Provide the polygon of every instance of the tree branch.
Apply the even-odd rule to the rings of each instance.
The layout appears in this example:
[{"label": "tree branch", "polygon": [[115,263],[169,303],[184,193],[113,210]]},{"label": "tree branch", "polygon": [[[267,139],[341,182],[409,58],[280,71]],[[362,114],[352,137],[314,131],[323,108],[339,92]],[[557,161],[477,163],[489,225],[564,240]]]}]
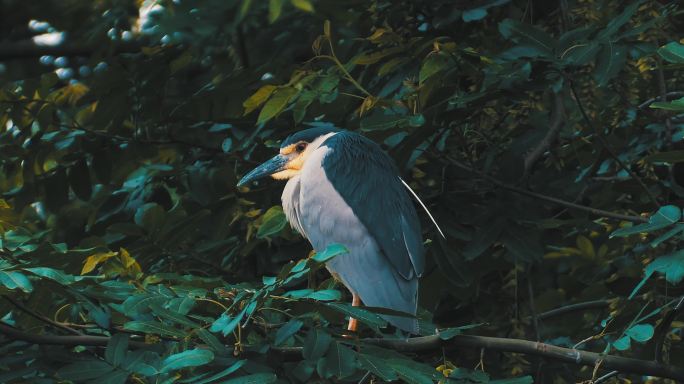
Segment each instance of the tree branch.
[{"label": "tree branch", "polygon": [[647,100],[643,102],[637,106],[637,109],[641,110],[649,106],[653,103],[657,101],[663,101],[671,98],[680,97],[684,97],[684,91],[674,91],[670,92],[666,92],[663,96],[663,94],[660,95]]},{"label": "tree branch", "polygon": [[593,300],[595,301],[590,301],[573,304],[561,307],[538,314],[538,319],[545,319],[557,316],[576,311],[587,309],[602,308],[606,307],[610,304],[610,300]]},{"label": "tree branch", "polygon": [[[6,324],[0,322],[0,333],[12,339],[18,340],[41,345],[55,345],[74,346],[78,345],[89,346],[106,346],[109,341],[110,337],[104,336],[77,335],[69,336],[61,336],[34,334],[22,331]],[[130,341],[129,345],[138,348],[148,347],[151,345],[142,342],[134,341]]]},{"label": "tree branch", "polygon": [[474,173],[498,187],[504,189],[508,190],[537,199],[549,202],[577,210],[584,211],[594,215],[604,217],[639,223],[644,223],[649,222],[647,218],[639,216],[635,216],[620,214],[581,205],[553,197],[533,192],[504,183],[484,173],[467,166],[452,158],[447,157],[451,164],[469,172]]},{"label": "tree branch", "polygon": [[563,103],[563,98],[561,94],[556,93],[553,95],[554,105],[552,113],[551,121],[548,132],[532,151],[528,153],[524,160],[524,174],[527,175],[538,160],[551,146],[556,140],[564,124],[565,118],[565,113]]},{"label": "tree branch", "polygon": [[[438,335],[410,338],[405,340],[391,339],[361,339],[364,343],[395,350],[401,352],[417,353],[439,350],[443,348],[452,349],[461,347],[466,348],[486,349],[504,352],[511,352],[537,356],[572,364],[580,365],[593,366],[600,361],[603,368],[621,372],[669,378],[676,380],[684,380],[684,368],[680,367],[664,365],[657,362],[601,354],[593,352],[570,349],[526,340],[468,335],[459,335],[447,340],[442,340]],[[99,346],[104,346],[109,342],[109,337],[101,336],[59,336],[30,334],[0,322],[0,333],[14,339],[37,344]],[[296,358],[301,357],[302,347],[289,347],[279,348],[273,347],[273,351],[286,357]],[[143,342],[131,341],[129,345],[136,348],[150,347]]]},{"label": "tree branch", "polygon": [[38,320],[48,324],[72,334],[79,335],[84,335],[79,331],[71,328],[63,324],[56,322],[51,319],[32,310],[21,303],[17,301],[6,295],[2,295],[3,299],[4,299],[22,311]]},{"label": "tree branch", "polygon": [[[0,60],[9,60],[35,58],[46,55],[71,57],[76,56],[90,56],[97,52],[103,51],[103,45],[90,45],[67,43],[51,46],[37,45],[31,40],[0,44]],[[140,44],[136,42],[130,43],[119,44],[112,48],[115,53],[131,53],[140,51]]]},{"label": "tree branch", "polygon": [[[601,362],[603,368],[620,372],[669,378],[677,380],[684,380],[684,368],[675,366],[669,366],[657,362],[602,354],[567,348],[525,340],[469,335],[458,335],[448,340],[443,340],[437,335],[411,338],[406,340],[388,339],[361,339],[365,343],[394,350],[400,352],[417,353],[441,350],[443,348],[449,349],[462,348],[486,349],[504,352],[511,352],[537,356],[576,365],[591,366]],[[274,350],[286,356],[298,357],[303,349],[299,347],[291,347],[289,348],[274,348]]]},{"label": "tree branch", "polygon": [[660,207],[660,204],[650,190],[639,176],[626,165],[617,155],[612,149],[600,130],[595,126],[585,110],[577,92],[571,79],[568,80],[570,88],[581,115],[585,121],[588,127],[596,133],[596,136],[603,147],[618,165],[629,174],[631,178],[635,180],[639,184],[656,207]]},{"label": "tree branch", "polygon": [[654,337],[655,341],[655,356],[654,358],[656,362],[663,362],[663,350],[665,342],[666,337],[669,332],[671,324],[676,318],[684,309],[684,296],[682,296],[679,301],[676,305],[663,319],[659,325],[658,329]]}]

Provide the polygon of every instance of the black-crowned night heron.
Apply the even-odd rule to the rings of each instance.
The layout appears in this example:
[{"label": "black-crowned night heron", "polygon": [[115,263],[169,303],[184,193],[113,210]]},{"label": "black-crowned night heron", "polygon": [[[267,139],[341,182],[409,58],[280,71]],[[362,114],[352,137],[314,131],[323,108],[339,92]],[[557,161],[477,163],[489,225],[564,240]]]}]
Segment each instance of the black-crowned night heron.
[{"label": "black-crowned night heron", "polygon": [[[356,133],[332,128],[312,128],[295,133],[282,142],[279,154],[245,175],[239,182],[238,187],[268,175],[276,179],[288,179],[282,195],[282,203],[286,216],[292,227],[308,239],[316,251],[323,251],[330,243],[340,243],[348,248],[349,252],[327,261],[326,268],[350,290],[353,296],[352,305],[380,307],[415,315],[417,310],[418,280],[424,270],[424,253],[420,223],[408,192],[413,193],[401,179],[392,159],[374,142]],[[411,317],[383,316],[393,325],[405,331],[415,334],[419,332],[417,319]],[[350,319],[348,330],[356,330],[356,319]]]}]

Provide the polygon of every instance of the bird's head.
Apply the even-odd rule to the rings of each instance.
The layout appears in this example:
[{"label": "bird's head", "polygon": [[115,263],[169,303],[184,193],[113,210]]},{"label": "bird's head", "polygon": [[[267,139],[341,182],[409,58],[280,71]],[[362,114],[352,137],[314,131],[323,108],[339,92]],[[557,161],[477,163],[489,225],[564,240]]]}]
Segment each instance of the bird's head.
[{"label": "bird's head", "polygon": [[269,176],[275,179],[282,180],[289,179],[299,174],[309,156],[315,149],[319,147],[326,138],[339,131],[339,129],[331,127],[318,127],[304,130],[291,135],[282,142],[280,147],[279,154],[260,165],[248,173],[238,182],[237,186],[243,186],[253,181]]}]

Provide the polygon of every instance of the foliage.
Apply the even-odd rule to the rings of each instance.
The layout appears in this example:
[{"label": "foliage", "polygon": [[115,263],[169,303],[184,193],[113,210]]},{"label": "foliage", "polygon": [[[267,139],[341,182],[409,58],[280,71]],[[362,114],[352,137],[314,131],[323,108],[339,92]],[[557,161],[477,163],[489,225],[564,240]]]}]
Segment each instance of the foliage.
[{"label": "foliage", "polygon": [[[574,382],[596,377],[601,368],[565,369],[555,361],[479,350],[401,352],[369,343],[362,338],[400,338],[379,315],[388,311],[348,305],[350,295],[322,268],[326,260],[346,254],[343,243],[311,256],[309,244],[289,227],[279,203],[282,183],[268,181],[249,189],[235,187],[240,176],[274,152],[286,134],[311,126],[332,125],[360,131],[385,147],[446,232],[445,240],[423,216],[428,264],[421,284],[419,317],[425,334],[439,333],[445,341],[464,331],[509,338],[536,339],[547,343],[649,360],[684,361],[683,323],[671,317],[684,290],[684,250],[677,244],[684,236],[684,120],[682,10],[666,1],[577,0],[556,2],[507,0],[481,1],[232,0],[58,1],[32,2],[0,1],[0,13],[13,16],[3,22],[0,57],[0,285],[2,322],[35,336],[106,337],[105,343],[36,343],[0,337],[0,382],[202,383],[359,382],[367,372],[378,381],[481,383]],[[556,307],[601,299],[607,304],[546,318],[542,313]],[[346,335],[345,318],[351,316],[361,321],[360,340]],[[55,36],[65,31],[63,45],[44,46],[31,42]]]}]

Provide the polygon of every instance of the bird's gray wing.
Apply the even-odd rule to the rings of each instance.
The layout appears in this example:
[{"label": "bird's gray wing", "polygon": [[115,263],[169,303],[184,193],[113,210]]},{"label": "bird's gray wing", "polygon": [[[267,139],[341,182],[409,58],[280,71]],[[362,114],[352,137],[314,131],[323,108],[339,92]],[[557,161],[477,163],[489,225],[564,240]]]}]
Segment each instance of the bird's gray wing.
[{"label": "bird's gray wing", "polygon": [[422,275],[424,268],[424,251],[419,220],[412,202],[399,177],[399,173],[392,159],[373,141],[353,132],[341,131],[326,140],[323,144],[328,150],[323,160],[322,166],[328,179],[365,226],[379,246],[382,252],[391,262],[400,275],[406,279]]}]

